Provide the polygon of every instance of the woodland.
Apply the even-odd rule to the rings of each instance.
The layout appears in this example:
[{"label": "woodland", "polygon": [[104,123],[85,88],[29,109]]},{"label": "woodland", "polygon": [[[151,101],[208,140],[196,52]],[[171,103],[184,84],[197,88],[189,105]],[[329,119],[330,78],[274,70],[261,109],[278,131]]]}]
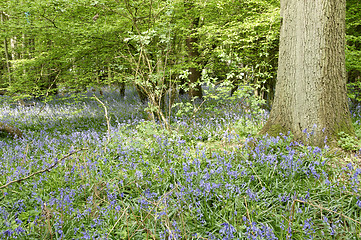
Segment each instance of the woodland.
[{"label": "woodland", "polygon": [[97,0],[3,0],[0,4],[0,239],[295,239],[361,239],[361,2],[357,0]]}]

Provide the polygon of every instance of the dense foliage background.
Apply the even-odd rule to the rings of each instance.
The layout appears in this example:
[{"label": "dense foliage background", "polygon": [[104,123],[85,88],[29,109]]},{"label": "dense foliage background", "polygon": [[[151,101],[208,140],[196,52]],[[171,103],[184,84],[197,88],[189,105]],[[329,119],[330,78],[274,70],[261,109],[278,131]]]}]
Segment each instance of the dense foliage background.
[{"label": "dense foliage background", "polygon": [[[277,63],[279,20],[279,1],[261,1],[257,0],[237,1],[80,1],[9,1],[1,2],[0,8],[3,12],[1,26],[1,87],[13,93],[43,94],[50,89],[82,89],[86,86],[126,82],[131,85],[139,83],[139,76],[135,77],[135,72],[146,74],[165,75],[167,79],[174,79],[192,66],[203,72],[203,77],[210,76],[214,82],[230,78],[234,82],[242,81],[254,85],[258,90],[258,95],[266,95],[267,91],[273,91]],[[189,57],[186,42],[190,35],[197,40],[192,42],[197,51],[196,56]],[[153,71],[147,68],[148,63],[158,68]],[[136,61],[140,55],[148,60]]]},{"label": "dense foliage background", "polygon": [[[277,67],[278,42],[280,25],[279,12],[279,1],[274,0],[216,1],[177,0],[171,1],[115,1],[91,1],[87,0],[73,1],[62,0],[58,1],[49,0],[43,1],[17,1],[7,0],[0,3],[1,16],[0,75],[0,84],[2,89],[14,93],[38,95],[65,89],[82,90],[87,86],[100,86],[106,84],[114,84],[122,86],[121,82],[133,85],[152,79],[172,81],[178,85],[184,81],[178,77],[194,66],[203,74],[198,81],[204,81],[207,77],[216,82],[228,79],[235,83],[243,83],[252,84],[257,94],[270,101],[272,101]],[[347,67],[351,98],[359,101],[360,57],[360,3],[356,0],[347,0]],[[186,45],[190,37],[196,52],[192,55]]]}]

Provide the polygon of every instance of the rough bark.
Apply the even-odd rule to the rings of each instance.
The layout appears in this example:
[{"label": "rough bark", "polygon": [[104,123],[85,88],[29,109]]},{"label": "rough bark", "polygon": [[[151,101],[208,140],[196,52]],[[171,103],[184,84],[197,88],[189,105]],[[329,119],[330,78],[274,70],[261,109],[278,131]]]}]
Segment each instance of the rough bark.
[{"label": "rough bark", "polygon": [[313,134],[309,139],[312,144],[323,145],[325,137],[335,139],[340,131],[350,134],[354,134],[347,102],[346,87],[345,48],[345,18],[346,0],[314,0],[310,1],[288,0],[281,0],[281,12],[282,22],[280,38],[279,63],[275,97],[269,119],[261,133],[268,133],[275,135],[281,132],[285,133],[290,130],[297,139],[304,139],[306,134],[302,131],[306,130],[309,134],[313,130]]}]

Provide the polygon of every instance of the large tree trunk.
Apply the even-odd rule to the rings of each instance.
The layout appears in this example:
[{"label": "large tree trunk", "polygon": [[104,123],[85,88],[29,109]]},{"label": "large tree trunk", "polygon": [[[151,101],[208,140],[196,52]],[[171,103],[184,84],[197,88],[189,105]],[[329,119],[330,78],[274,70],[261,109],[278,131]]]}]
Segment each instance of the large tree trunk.
[{"label": "large tree trunk", "polygon": [[304,129],[309,133],[313,131],[310,140],[312,144],[323,145],[325,137],[335,139],[340,131],[350,134],[354,134],[347,102],[346,87],[345,48],[345,18],[346,0],[314,0],[310,1],[288,0],[281,0],[281,12],[282,22],[280,37],[279,64],[274,103],[267,123],[261,132],[267,132],[273,135],[283,132],[291,131],[297,139],[305,139]]}]

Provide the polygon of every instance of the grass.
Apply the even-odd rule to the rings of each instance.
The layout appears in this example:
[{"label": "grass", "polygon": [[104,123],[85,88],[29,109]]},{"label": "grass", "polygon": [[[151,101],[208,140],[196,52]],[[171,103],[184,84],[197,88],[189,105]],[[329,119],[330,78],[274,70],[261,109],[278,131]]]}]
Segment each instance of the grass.
[{"label": "grass", "polygon": [[[293,142],[290,136],[268,137],[254,137],[268,115],[263,112],[251,112],[236,101],[217,105],[205,105],[195,116],[185,115],[171,118],[172,127],[177,130],[170,133],[162,129],[160,125],[144,119],[143,105],[139,104],[134,92],[129,90],[124,101],[113,92],[107,92],[101,99],[107,108],[110,119],[110,141],[107,135],[107,126],[103,107],[95,100],[86,95],[81,98],[56,98],[46,104],[40,103],[28,108],[14,105],[3,99],[0,114],[1,121],[14,124],[24,131],[24,139],[0,138],[0,239],[226,239],[361,239],[360,163],[356,153],[346,155],[326,148],[322,149]],[[354,124],[358,134],[360,127],[359,112],[354,112]],[[349,146],[353,141],[345,139],[344,145]],[[33,174],[30,178],[18,181]],[[11,181],[16,181],[2,188]]]}]

